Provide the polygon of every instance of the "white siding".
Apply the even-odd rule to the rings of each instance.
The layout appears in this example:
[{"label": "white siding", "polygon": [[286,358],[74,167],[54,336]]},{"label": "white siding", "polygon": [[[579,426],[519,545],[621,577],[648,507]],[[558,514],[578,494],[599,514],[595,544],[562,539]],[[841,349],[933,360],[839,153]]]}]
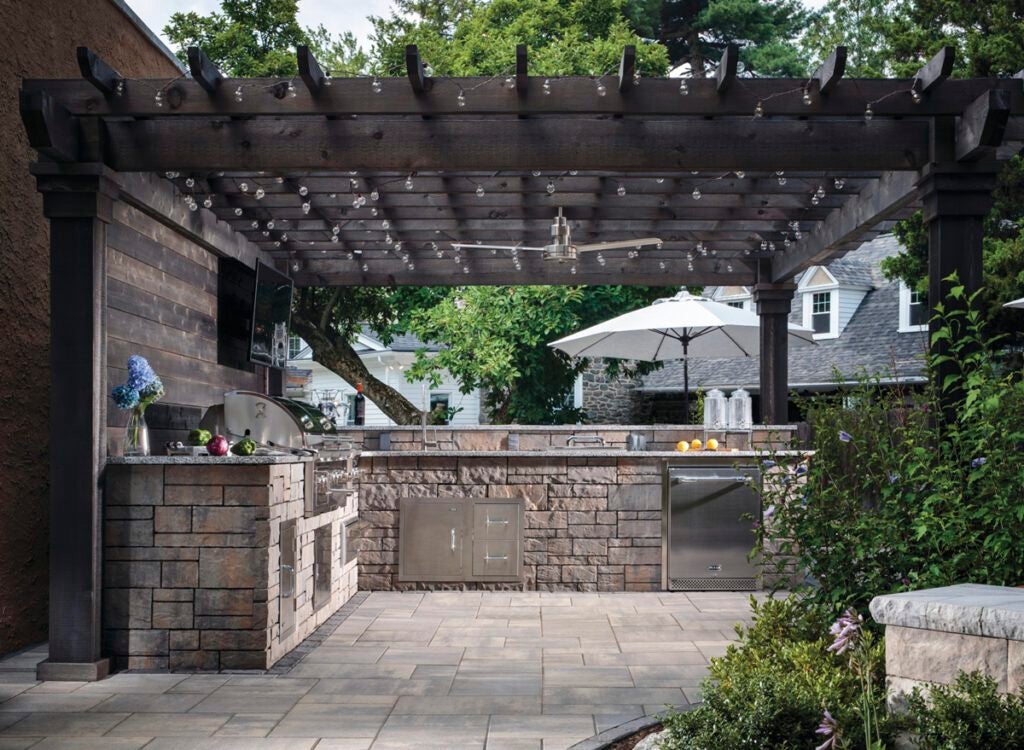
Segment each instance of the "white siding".
[{"label": "white siding", "polygon": [[[378,379],[395,388],[419,408],[424,408],[422,383],[409,383],[398,366],[379,361],[376,354],[368,354],[362,358],[369,371]],[[463,408],[452,419],[452,425],[475,425],[480,423],[480,400],[478,390],[468,394],[459,393],[458,384],[447,375],[438,387],[426,389],[428,401],[430,393],[448,393],[450,406]],[[311,389],[339,389],[344,397],[355,392],[355,387],[318,363],[308,360],[294,360],[288,365],[312,371]],[[368,398],[366,404],[366,426],[390,426],[395,424]]]},{"label": "white siding", "polygon": [[838,332],[842,333],[861,303],[865,296],[865,292],[861,290],[841,287],[838,290]]}]

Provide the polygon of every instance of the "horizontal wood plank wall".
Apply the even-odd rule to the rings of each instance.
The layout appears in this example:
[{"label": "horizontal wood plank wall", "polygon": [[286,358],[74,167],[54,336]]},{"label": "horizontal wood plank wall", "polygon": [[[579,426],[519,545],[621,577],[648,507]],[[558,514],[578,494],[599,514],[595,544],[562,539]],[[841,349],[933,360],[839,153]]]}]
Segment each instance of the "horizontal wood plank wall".
[{"label": "horizontal wood plank wall", "polygon": [[[108,388],[125,380],[127,357],[136,353],[146,357],[164,383],[167,392],[161,404],[175,407],[178,414],[193,408],[196,421],[208,405],[221,402],[224,391],[235,389],[262,389],[262,372],[250,373],[217,365],[217,257],[211,251],[124,201],[115,204],[114,219],[107,232],[108,296],[108,357],[107,364]],[[149,420],[154,451],[167,440],[183,438],[180,418],[173,424],[162,424],[160,416],[168,410],[154,410]],[[127,413],[113,407],[108,412],[108,443],[111,453],[118,452]]]}]

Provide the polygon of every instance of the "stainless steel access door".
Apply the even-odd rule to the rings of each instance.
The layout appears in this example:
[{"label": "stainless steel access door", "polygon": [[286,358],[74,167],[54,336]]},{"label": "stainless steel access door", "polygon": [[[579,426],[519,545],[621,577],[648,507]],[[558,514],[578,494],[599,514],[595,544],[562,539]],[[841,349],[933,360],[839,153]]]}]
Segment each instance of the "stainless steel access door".
[{"label": "stainless steel access door", "polygon": [[443,499],[403,498],[400,503],[399,534],[399,579],[403,581],[459,581],[464,579],[466,572],[464,566],[464,546],[466,539],[466,501],[460,498]]},{"label": "stainless steel access door", "polygon": [[294,631],[296,614],[295,609],[297,576],[296,571],[298,559],[296,528],[295,519],[281,523],[280,531],[279,612],[280,631],[279,638],[283,639]]},{"label": "stainless steel access door", "polygon": [[751,590],[756,588],[760,565],[748,558],[755,544],[753,522],[760,519],[760,500],[757,490],[761,474],[755,467],[737,469],[727,466],[713,467],[669,467],[666,491],[665,547],[667,568],[664,584],[668,590]]}]

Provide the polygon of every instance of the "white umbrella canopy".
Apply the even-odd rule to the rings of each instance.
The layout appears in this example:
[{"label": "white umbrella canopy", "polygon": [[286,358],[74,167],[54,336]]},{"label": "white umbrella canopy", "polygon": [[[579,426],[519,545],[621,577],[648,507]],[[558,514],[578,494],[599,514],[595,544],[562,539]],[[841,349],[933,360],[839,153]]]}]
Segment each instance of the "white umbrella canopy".
[{"label": "white umbrella canopy", "polygon": [[[603,357],[652,362],[684,359],[684,401],[688,409],[688,359],[692,357],[723,358],[756,355],[760,348],[760,318],[754,313],[683,291],[671,298],[658,300],[651,305],[622,315],[553,342],[548,345],[574,357]],[[789,324],[789,340],[797,345],[813,344],[813,330]]]},{"label": "white umbrella canopy", "polygon": [[1019,299],[1005,303],[1003,307],[1018,308],[1024,308],[1024,297]]}]

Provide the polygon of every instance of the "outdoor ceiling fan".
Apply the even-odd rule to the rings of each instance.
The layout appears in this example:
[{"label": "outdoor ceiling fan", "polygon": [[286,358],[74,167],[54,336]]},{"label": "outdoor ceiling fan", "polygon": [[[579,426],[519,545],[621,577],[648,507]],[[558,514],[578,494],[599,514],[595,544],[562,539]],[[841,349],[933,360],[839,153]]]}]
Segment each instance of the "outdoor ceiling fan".
[{"label": "outdoor ceiling fan", "polygon": [[561,207],[551,227],[552,242],[542,247],[531,247],[515,245],[507,245],[464,243],[451,243],[454,249],[469,248],[518,251],[542,251],[544,259],[562,262],[577,259],[578,253],[622,249],[639,249],[644,246],[662,246],[661,238],[651,237],[610,242],[575,245],[571,242],[570,229]]}]

